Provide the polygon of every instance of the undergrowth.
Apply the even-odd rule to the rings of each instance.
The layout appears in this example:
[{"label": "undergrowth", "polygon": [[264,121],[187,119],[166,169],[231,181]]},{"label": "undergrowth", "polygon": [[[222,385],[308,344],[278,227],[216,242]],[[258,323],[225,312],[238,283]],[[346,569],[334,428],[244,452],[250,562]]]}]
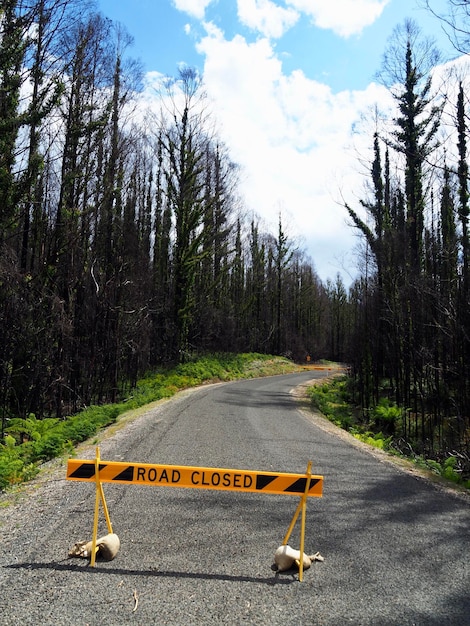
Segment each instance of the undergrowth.
[{"label": "undergrowth", "polygon": [[451,454],[440,461],[428,458],[414,452],[411,444],[394,435],[395,426],[401,418],[402,410],[387,399],[382,399],[377,406],[373,408],[365,422],[362,415],[358,414],[351,402],[349,390],[349,379],[344,376],[334,378],[309,388],[308,393],[312,406],[317,409],[328,419],[336,425],[352,434],[355,438],[369,445],[386,451],[391,454],[404,457],[412,461],[420,468],[429,470],[445,479],[470,489],[470,480],[466,478],[465,466],[467,461],[457,453]]},{"label": "undergrowth", "polygon": [[0,446],[0,491],[29,480],[37,474],[40,464],[66,453],[72,454],[76,445],[94,436],[102,429],[114,423],[122,414],[153,402],[170,397],[178,391],[212,381],[224,381],[298,371],[299,367],[287,359],[259,354],[219,354],[198,358],[171,368],[161,369],[146,376],[139,381],[129,396],[117,404],[97,405],[88,407],[79,413],[62,420],[51,418],[37,419],[33,413],[26,418],[13,418],[8,420],[4,439]]}]

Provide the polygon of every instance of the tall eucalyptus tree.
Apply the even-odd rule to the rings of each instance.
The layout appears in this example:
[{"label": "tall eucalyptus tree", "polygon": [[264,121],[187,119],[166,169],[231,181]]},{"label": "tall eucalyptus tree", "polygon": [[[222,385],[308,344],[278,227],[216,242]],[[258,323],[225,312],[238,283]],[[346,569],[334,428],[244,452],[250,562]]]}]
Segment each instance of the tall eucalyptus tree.
[{"label": "tall eucalyptus tree", "polygon": [[172,260],[173,303],[171,352],[174,359],[185,360],[190,350],[190,331],[193,320],[195,301],[194,289],[197,269],[201,259],[201,249],[205,235],[203,226],[206,206],[205,195],[205,160],[210,131],[201,79],[195,70],[187,68],[180,71],[179,79],[167,83],[170,100],[169,116],[164,120],[165,128],[161,138],[165,152],[165,176],[167,200],[174,219],[174,242]]}]

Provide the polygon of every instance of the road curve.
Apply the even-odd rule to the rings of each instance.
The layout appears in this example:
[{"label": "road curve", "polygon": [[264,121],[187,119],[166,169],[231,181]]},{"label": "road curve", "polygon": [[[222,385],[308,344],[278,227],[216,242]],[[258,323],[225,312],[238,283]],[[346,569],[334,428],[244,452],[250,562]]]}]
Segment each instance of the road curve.
[{"label": "road curve", "polygon": [[[306,552],[321,552],[325,562],[315,562],[300,584],[294,572],[278,574],[272,568],[274,550],[281,544],[299,500],[294,496],[103,484],[114,530],[122,541],[117,559],[90,568],[85,561],[67,558],[68,549],[77,541],[91,538],[95,487],[90,483],[65,481],[65,465],[51,469],[13,506],[0,508],[0,624],[98,626],[171,624],[368,625],[464,626],[470,623],[470,507],[467,500],[439,489],[424,480],[383,461],[322,425],[321,418],[308,419],[292,397],[291,389],[324,372],[306,373],[211,385],[179,394],[170,401],[147,407],[140,417],[100,443],[102,460],[303,473],[310,459],[313,473],[324,475],[324,498],[309,498],[306,531]],[[93,445],[81,449],[80,458],[94,458]],[[290,544],[299,547],[299,526],[295,527]],[[103,515],[99,533],[106,532]]]}]

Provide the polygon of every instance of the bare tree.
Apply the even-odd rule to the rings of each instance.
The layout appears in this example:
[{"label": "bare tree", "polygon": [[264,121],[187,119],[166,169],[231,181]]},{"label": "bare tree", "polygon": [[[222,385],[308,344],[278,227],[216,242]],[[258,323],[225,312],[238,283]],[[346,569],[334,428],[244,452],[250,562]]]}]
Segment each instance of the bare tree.
[{"label": "bare tree", "polygon": [[462,54],[468,54],[470,50],[470,0],[447,0],[447,10],[443,11],[437,9],[435,0],[424,0],[424,5],[434,16],[440,20],[443,29],[456,51]]}]

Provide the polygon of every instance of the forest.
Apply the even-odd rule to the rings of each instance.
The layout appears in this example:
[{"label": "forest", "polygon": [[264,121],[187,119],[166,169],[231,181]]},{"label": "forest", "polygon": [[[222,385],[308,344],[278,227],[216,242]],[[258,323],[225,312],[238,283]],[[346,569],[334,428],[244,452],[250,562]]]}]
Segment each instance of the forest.
[{"label": "forest", "polygon": [[[392,115],[378,112],[370,136],[370,155],[361,155],[369,163],[364,198],[356,205],[345,198],[344,211],[363,242],[358,253],[360,276],[348,289],[339,275],[323,284],[316,273],[313,259],[287,236],[281,213],[276,233],[267,232],[240,193],[240,171],[216,129],[216,116],[205,95],[202,77],[191,67],[161,81],[160,109],[143,111],[139,99],[143,69],[130,55],[131,38],[124,28],[96,12],[88,0],[3,0],[0,10],[0,398],[1,438],[7,432],[9,419],[25,417],[64,419],[92,404],[117,401],[147,373],[162,365],[180,363],[209,352],[254,352],[287,356],[296,361],[327,359],[349,363],[352,395],[360,419],[366,423],[373,407],[382,407],[382,430],[407,446],[437,459],[452,453],[468,460],[470,452],[470,263],[467,141],[468,137],[467,88],[464,70],[435,78],[439,57],[431,42],[412,21],[397,27],[383,55],[380,76],[395,104]],[[450,14],[446,22],[460,55],[468,52],[469,3],[449,0]]]}]

